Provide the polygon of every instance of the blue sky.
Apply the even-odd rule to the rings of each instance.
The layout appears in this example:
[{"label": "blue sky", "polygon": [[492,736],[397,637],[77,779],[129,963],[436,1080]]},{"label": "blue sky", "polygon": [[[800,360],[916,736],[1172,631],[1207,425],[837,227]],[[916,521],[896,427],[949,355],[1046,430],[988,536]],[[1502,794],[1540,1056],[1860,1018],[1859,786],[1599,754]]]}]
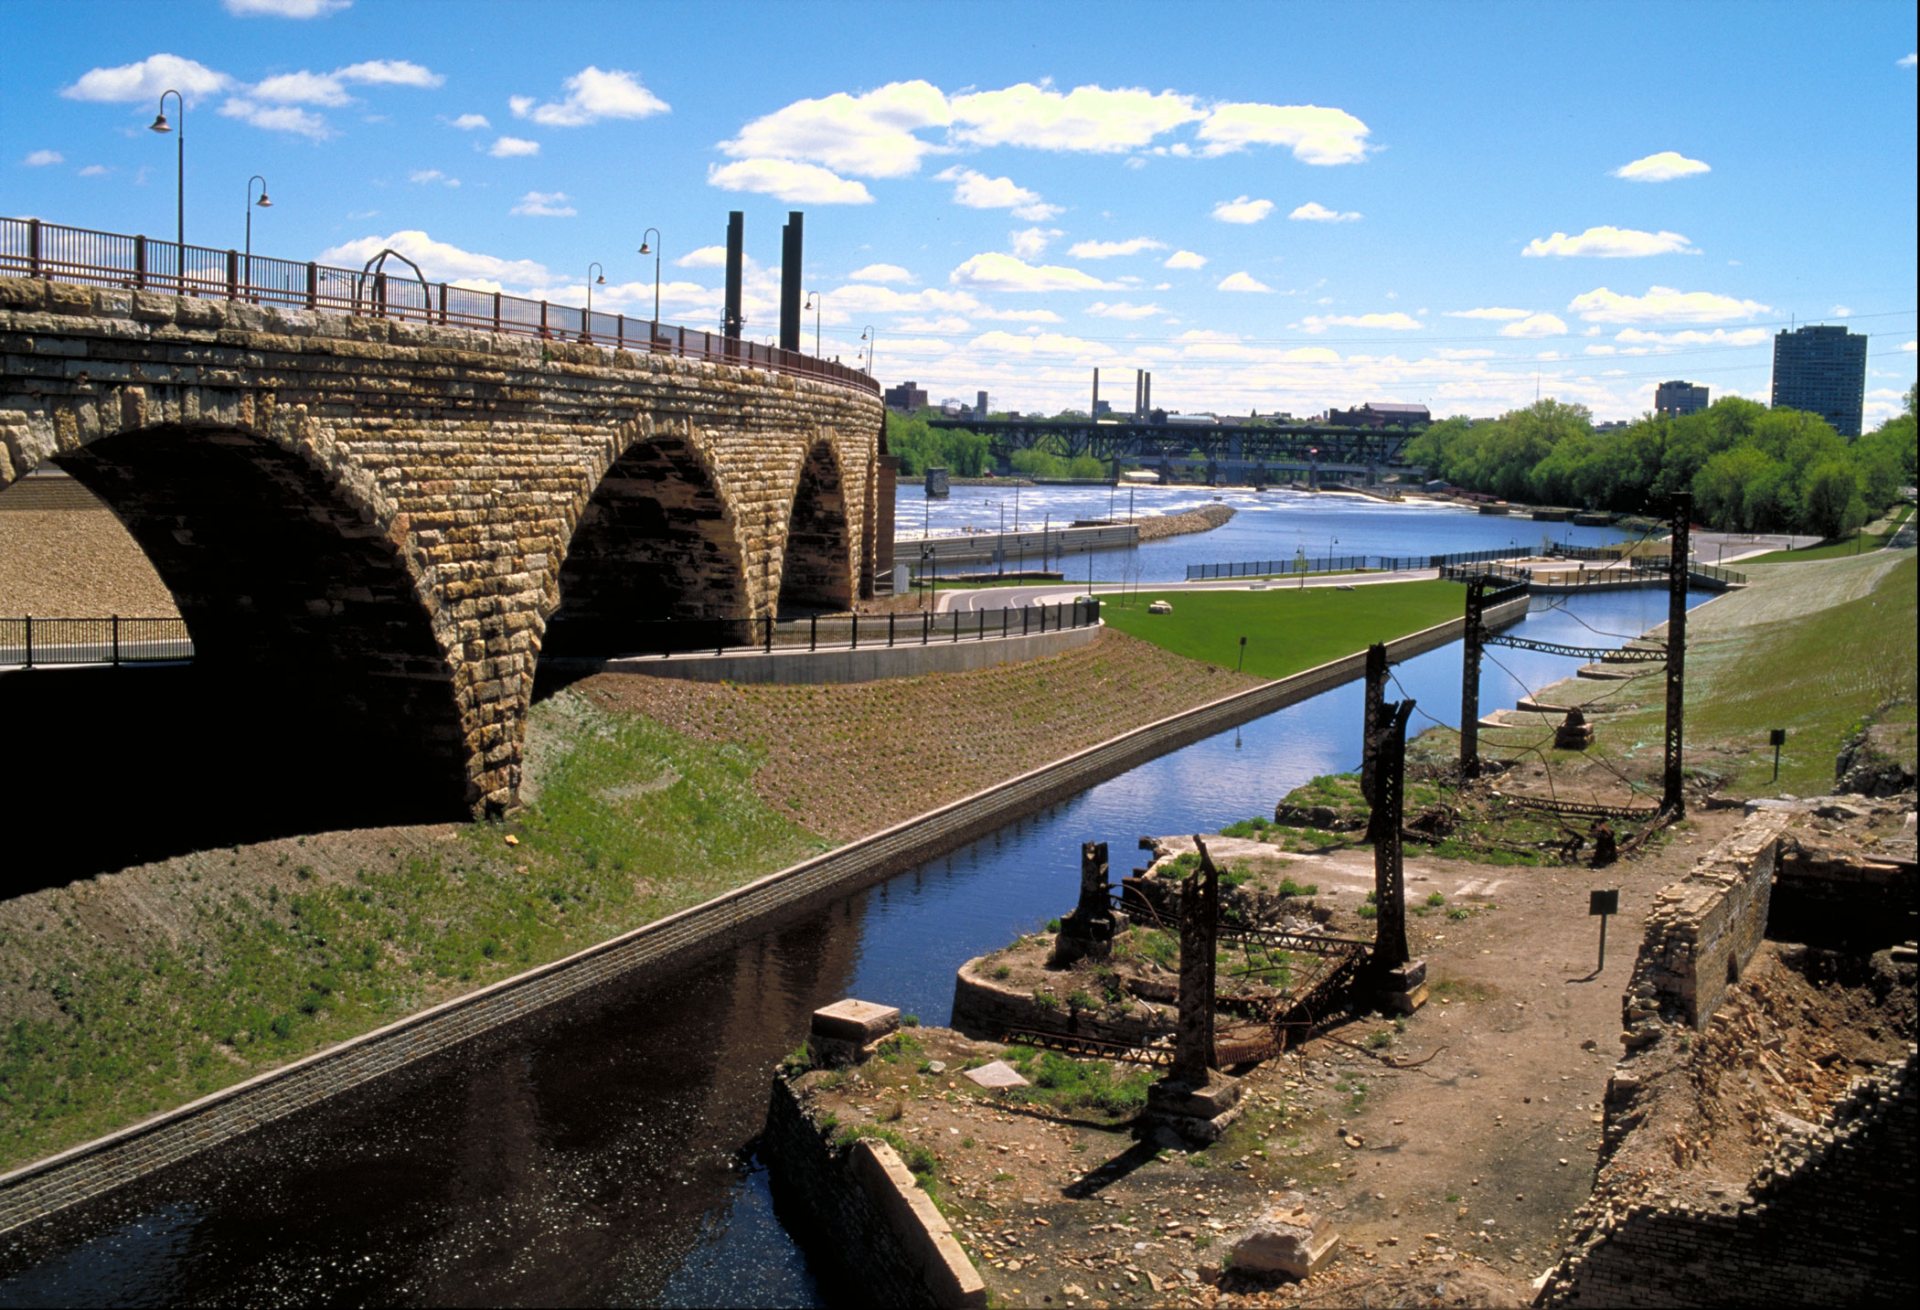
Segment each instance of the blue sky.
[{"label": "blue sky", "polygon": [[12,0],[0,110],[0,214],[168,238],[174,233],[175,139],[147,131],[165,87],[186,92],[186,236],[194,245],[240,246],[249,176],[265,175],[275,204],[253,223],[256,252],[354,266],[386,245],[413,256],[431,277],[582,304],[590,262],[607,270],[595,307],[650,314],[655,267],[636,251],[648,226],[662,231],[662,318],[715,329],[727,210],[746,212],[749,337],[776,334],[780,226],[790,208],[806,212],[805,286],[821,293],[822,353],[854,361],[870,328],[882,380],[917,379],[937,399],[988,389],[999,409],[1084,408],[1095,365],[1107,399],[1130,405],[1133,367],[1153,370],[1155,403],[1171,409],[1311,413],[1370,400],[1425,402],[1437,413],[1493,414],[1546,394],[1588,405],[1601,420],[1645,413],[1658,381],[1679,377],[1765,400],[1774,331],[1790,322],[1843,322],[1869,335],[1868,422],[1893,411],[1916,374],[1916,18],[1912,3],[1297,4],[469,3],[464,0],[170,0],[166,4]]}]

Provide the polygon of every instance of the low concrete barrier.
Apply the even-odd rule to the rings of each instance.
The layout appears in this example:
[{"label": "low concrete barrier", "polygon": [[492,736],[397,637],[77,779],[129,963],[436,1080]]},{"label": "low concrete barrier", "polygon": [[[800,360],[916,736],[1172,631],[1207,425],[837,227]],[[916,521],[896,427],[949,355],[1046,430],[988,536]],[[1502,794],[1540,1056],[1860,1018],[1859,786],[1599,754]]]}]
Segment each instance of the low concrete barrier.
[{"label": "low concrete barrier", "polygon": [[[523,972],[116,1132],[0,1176],[0,1233],[105,1193],[245,1133],[641,967],[663,969],[689,962],[763,930],[773,921],[806,911],[964,844],[1033,811],[1177,748],[1310,697],[1362,675],[1366,655],[1360,652],[1154,722],[561,959]],[[1390,659],[1403,659],[1458,639],[1464,619],[1454,619],[1388,643]],[[1525,597],[1486,610],[1488,627],[1508,626],[1525,616]]]},{"label": "low concrete barrier", "polygon": [[711,682],[803,684],[847,683],[941,672],[962,672],[1064,653],[1096,641],[1100,631],[1098,624],[1021,636],[977,638],[966,630],[958,641],[936,634],[926,643],[903,641],[893,646],[878,645],[813,651],[776,648],[770,652],[719,655],[677,655],[668,659],[638,657],[613,659],[596,664],[597,671]]}]

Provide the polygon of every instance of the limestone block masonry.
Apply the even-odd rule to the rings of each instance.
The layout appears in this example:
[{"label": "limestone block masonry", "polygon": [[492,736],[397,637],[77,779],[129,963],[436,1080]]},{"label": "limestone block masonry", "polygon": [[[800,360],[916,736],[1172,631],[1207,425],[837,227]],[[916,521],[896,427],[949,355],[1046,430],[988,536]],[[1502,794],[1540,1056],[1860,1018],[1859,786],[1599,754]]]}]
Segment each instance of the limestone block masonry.
[{"label": "limestone block masonry", "polygon": [[562,566],[589,620],[623,611],[752,621],[774,610],[781,594],[839,599],[870,592],[883,409],[877,396],[847,386],[703,361],[422,325],[9,277],[0,281],[0,489],[54,459],[120,514],[178,599],[203,662],[314,671],[376,751],[411,748],[445,771],[447,793],[472,811],[500,811],[516,802],[529,694],[549,618],[564,604]]}]

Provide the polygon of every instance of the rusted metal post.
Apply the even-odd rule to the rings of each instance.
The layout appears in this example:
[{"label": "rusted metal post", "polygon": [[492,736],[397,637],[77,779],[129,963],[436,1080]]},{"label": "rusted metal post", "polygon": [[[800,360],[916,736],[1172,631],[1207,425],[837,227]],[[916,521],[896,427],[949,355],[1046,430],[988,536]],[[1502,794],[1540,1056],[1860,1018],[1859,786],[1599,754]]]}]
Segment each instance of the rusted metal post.
[{"label": "rusted metal post", "polygon": [[1388,666],[1386,647],[1379,642],[1369,646],[1366,655],[1365,690],[1363,728],[1363,752],[1360,780],[1362,795],[1370,808],[1367,836],[1369,842],[1378,841],[1379,802],[1376,793],[1377,785],[1378,751],[1376,737],[1380,728]]},{"label": "rusted metal post", "polygon": [[1213,1061],[1215,1032],[1214,1017],[1216,974],[1215,963],[1218,917],[1218,873],[1201,837],[1195,836],[1201,867],[1181,882],[1180,946],[1176,1041],[1171,1079],[1196,1084],[1205,1084]]},{"label": "rusted metal post", "polygon": [[1478,736],[1480,675],[1484,632],[1482,624],[1486,583],[1480,578],[1469,580],[1465,608],[1461,709],[1460,716],[1460,770],[1463,778],[1473,778],[1479,775]]},{"label": "rusted metal post", "polygon": [[1683,492],[1672,497],[1671,546],[1669,569],[1669,614],[1667,639],[1665,743],[1662,808],[1676,818],[1684,816],[1683,765],[1684,670],[1690,551],[1691,494]]},{"label": "rusted metal post", "polygon": [[42,276],[41,231],[41,221],[37,219],[27,219],[27,238],[28,272],[30,277],[38,277]]},{"label": "rusted metal post", "polygon": [[238,298],[238,294],[240,279],[240,256],[238,251],[230,250],[226,254],[226,271],[227,297],[230,301]]},{"label": "rusted metal post", "polygon": [[306,288],[306,308],[310,310],[317,309],[318,289],[318,264],[311,261],[307,265]]},{"label": "rusted metal post", "polygon": [[133,238],[134,242],[134,264],[135,286],[143,290],[147,284],[148,261],[147,240],[143,235],[138,235]]},{"label": "rusted metal post", "polygon": [[1414,700],[1383,704],[1376,749],[1375,870],[1376,940],[1374,958],[1376,969],[1383,971],[1406,965],[1411,958],[1406,933],[1405,890],[1401,838],[1404,810],[1405,731]]}]

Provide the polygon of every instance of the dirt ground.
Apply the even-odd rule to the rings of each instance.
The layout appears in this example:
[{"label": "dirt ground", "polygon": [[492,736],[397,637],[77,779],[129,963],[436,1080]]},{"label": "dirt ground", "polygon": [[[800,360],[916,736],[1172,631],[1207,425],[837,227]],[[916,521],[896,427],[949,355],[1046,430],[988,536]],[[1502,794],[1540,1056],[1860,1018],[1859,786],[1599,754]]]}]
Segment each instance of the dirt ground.
[{"label": "dirt ground", "polygon": [[[1427,960],[1432,1001],[1402,1024],[1371,1015],[1255,1068],[1246,1078],[1248,1109],[1220,1143],[1202,1152],[1175,1150],[1119,1132],[1009,1112],[962,1078],[925,1076],[912,1088],[849,1083],[833,1094],[843,1123],[900,1114],[885,1126],[935,1152],[950,1219],[1002,1303],[1027,1305],[1348,1304],[1522,1305],[1559,1252],[1564,1225],[1594,1184],[1604,1084],[1619,1053],[1620,999],[1654,890],[1677,879],[1739,819],[1728,811],[1701,814],[1664,842],[1599,874],[1581,867],[1508,868],[1413,858],[1406,864],[1410,906],[1437,891],[1468,916],[1410,916],[1413,951]],[[1220,1271],[1231,1238],[1278,1194],[1297,1190],[1341,1232],[1342,1256],[1314,1280],[1275,1288]],[[1370,851],[1350,850],[1324,856],[1290,855],[1289,876],[1318,884],[1322,903],[1356,908],[1373,884]],[[1598,921],[1587,916],[1589,889],[1619,887],[1622,913],[1610,921],[1605,968],[1598,964]],[[1001,1049],[930,1031],[923,1038],[950,1066]],[[1349,933],[1358,927],[1342,910],[1330,926]]]}]

